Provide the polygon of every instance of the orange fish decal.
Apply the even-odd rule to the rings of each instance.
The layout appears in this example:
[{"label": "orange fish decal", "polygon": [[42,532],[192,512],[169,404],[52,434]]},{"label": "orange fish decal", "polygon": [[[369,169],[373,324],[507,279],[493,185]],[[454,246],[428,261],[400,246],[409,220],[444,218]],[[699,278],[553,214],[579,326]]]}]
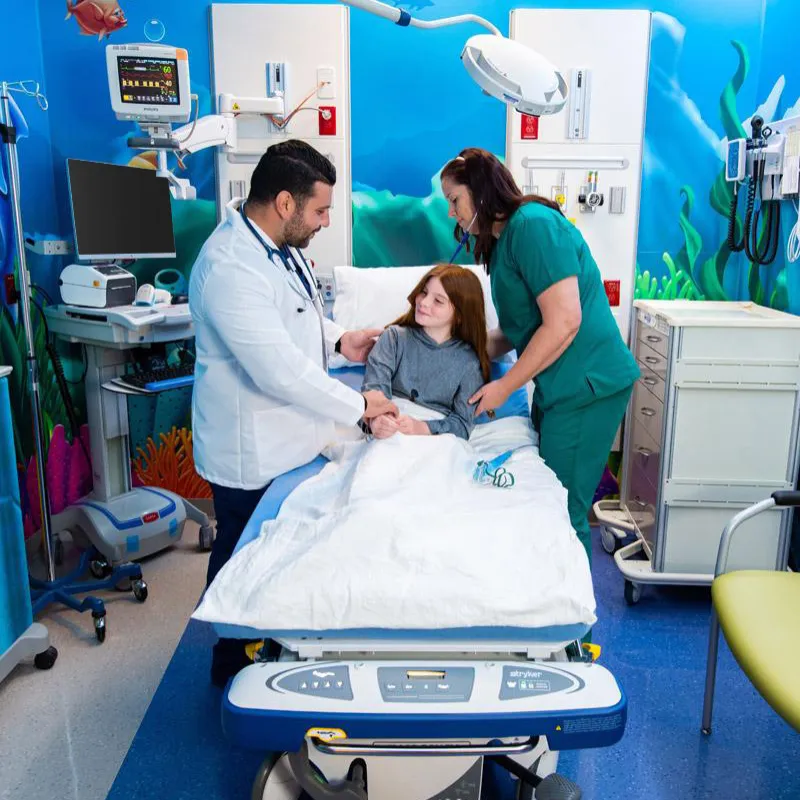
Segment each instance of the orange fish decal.
[{"label": "orange fish decal", "polygon": [[97,35],[100,40],[127,25],[127,19],[117,0],[75,0],[71,4],[70,0],[66,0],[67,11],[66,20],[74,16],[78,24],[82,35]]}]

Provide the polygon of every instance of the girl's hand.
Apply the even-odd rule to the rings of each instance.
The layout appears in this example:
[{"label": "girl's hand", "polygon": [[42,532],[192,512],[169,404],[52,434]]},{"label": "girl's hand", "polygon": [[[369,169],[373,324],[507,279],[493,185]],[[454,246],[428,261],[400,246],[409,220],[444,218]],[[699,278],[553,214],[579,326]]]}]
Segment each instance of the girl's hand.
[{"label": "girl's hand", "polygon": [[478,416],[485,411],[492,417],[494,410],[505,404],[511,394],[511,390],[502,379],[491,382],[485,385],[474,394],[468,401],[470,405],[478,404],[475,415]]},{"label": "girl's hand", "polygon": [[430,430],[424,421],[414,419],[405,415],[400,415],[396,421],[398,430],[405,435],[430,435]]},{"label": "girl's hand", "polygon": [[369,425],[373,436],[377,439],[387,439],[399,431],[399,420],[388,414],[374,418]]}]

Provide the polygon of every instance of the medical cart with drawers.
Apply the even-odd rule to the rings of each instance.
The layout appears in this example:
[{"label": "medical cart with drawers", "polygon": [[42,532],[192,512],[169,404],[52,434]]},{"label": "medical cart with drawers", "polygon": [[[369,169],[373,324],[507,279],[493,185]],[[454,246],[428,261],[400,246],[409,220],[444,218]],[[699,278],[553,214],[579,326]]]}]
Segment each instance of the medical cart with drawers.
[{"label": "medical cart with drawers", "polygon": [[[601,527],[602,541],[625,578],[625,598],[631,605],[639,601],[642,584],[711,585],[722,529],[734,514],[782,489],[795,489],[798,475],[798,404],[800,384],[800,317],[751,303],[688,301],[639,301],[635,301],[631,345],[641,371],[626,415],[620,500],[596,502],[594,510]],[[791,510],[777,508],[748,521],[731,551],[731,569],[785,569],[791,537]],[[633,533],[637,540],[620,548],[621,540]]]}]

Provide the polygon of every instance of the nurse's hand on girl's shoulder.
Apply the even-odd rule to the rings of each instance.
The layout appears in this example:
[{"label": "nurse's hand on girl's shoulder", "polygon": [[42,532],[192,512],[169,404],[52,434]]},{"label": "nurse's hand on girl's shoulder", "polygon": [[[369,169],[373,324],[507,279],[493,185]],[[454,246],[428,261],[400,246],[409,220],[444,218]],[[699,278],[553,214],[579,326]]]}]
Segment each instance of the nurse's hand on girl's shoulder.
[{"label": "nurse's hand on girl's shoulder", "polygon": [[368,329],[356,331],[347,331],[341,336],[340,343],[340,351],[349,361],[357,363],[365,363],[378,337],[383,333],[383,329],[378,328],[376,329]]},{"label": "nurse's hand on girl's shoulder", "polygon": [[484,412],[492,412],[506,403],[511,394],[510,389],[502,379],[500,379],[486,384],[473,395],[468,401],[471,406],[477,404],[475,411],[475,416],[478,416]]}]

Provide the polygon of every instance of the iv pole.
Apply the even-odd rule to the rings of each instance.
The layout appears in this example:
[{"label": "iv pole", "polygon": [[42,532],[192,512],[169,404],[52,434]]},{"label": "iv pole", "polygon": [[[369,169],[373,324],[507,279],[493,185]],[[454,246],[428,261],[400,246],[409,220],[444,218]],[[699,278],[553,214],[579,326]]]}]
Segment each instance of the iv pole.
[{"label": "iv pole", "polygon": [[[11,117],[9,83],[3,82],[0,86],[0,137],[6,146],[9,167],[10,199],[14,223],[15,245],[17,255],[20,286],[19,304],[21,308],[26,347],[26,359],[34,433],[37,477],[39,490],[42,533],[48,578],[51,583],[55,581],[55,571],[50,512],[50,505],[45,472],[45,456],[46,448],[39,380],[39,371],[35,353],[33,328],[30,310],[31,297],[30,280],[26,261],[20,199],[19,165],[17,154],[17,133]],[[37,101],[40,96],[37,89]]]}]

